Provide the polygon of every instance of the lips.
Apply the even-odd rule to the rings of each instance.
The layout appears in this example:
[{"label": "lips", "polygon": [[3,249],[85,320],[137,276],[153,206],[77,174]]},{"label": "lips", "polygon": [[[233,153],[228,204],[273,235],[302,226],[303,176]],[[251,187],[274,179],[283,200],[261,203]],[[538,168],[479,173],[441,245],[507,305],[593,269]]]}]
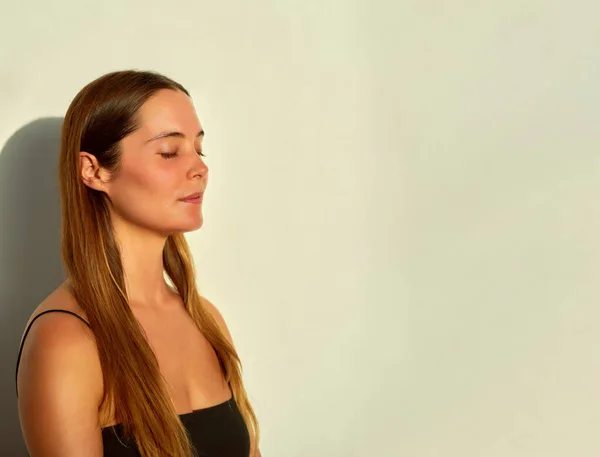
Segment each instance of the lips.
[{"label": "lips", "polygon": [[200,200],[202,197],[204,192],[198,192],[191,194],[179,200],[184,201],[191,201],[191,202]]}]

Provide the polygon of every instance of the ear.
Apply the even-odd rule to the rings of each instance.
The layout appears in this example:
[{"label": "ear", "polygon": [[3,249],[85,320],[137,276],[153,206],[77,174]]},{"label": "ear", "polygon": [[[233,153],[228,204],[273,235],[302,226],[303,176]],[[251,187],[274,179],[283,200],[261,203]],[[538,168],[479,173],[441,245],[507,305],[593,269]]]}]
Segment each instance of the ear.
[{"label": "ear", "polygon": [[110,175],[107,170],[100,166],[95,156],[89,153],[81,151],[79,155],[81,177],[85,185],[93,189],[100,191],[107,192],[107,185],[109,181]]}]

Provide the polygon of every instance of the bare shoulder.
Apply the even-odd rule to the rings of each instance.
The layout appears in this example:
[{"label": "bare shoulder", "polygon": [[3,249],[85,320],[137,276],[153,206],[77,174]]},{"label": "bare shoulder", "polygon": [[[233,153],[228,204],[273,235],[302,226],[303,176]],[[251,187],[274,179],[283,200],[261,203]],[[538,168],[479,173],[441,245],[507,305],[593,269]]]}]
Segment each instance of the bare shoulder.
[{"label": "bare shoulder", "polygon": [[[73,316],[69,316],[64,313],[49,313],[38,318],[36,317],[48,310],[64,310],[72,312],[78,315],[88,322],[86,314],[78,304],[76,300],[68,289],[65,283],[63,283],[42,301],[31,314],[26,324],[21,339],[21,343],[23,340],[25,329],[28,328],[34,319],[37,321],[32,325],[27,336],[27,343],[29,346],[29,341],[32,335],[40,326],[42,320],[48,320],[64,322],[69,322],[76,320],[85,327],[85,324],[77,319]],[[53,318],[57,315],[67,317],[62,319]],[[77,329],[82,326],[73,326]],[[54,325],[50,327],[56,328]]]},{"label": "bare shoulder", "polygon": [[63,283],[58,287],[41,303],[33,314],[51,309],[62,309],[74,312],[87,320],[87,316],[67,287],[66,283]]},{"label": "bare shoulder", "polygon": [[83,449],[86,455],[101,455],[101,437],[98,425],[98,408],[103,392],[101,367],[93,334],[85,323],[71,315],[59,312],[40,315],[43,311],[51,309],[65,309],[81,315],[81,311],[59,288],[39,305],[28,322],[39,316],[31,326],[23,345],[17,378],[19,414],[25,440],[31,455],[81,455]]},{"label": "bare shoulder", "polygon": [[211,314],[216,321],[219,326],[221,330],[225,335],[231,344],[233,344],[232,337],[225,321],[221,313],[217,307],[209,300],[205,296],[200,296],[203,305]]}]

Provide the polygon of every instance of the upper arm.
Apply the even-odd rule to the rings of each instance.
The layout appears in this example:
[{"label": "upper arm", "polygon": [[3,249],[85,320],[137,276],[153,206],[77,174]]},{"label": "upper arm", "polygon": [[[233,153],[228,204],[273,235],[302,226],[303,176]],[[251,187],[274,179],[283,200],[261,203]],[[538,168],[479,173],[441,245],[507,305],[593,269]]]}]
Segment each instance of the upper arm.
[{"label": "upper arm", "polygon": [[30,457],[70,457],[81,456],[100,457],[103,451],[98,416],[98,408],[102,393],[102,372],[92,332],[81,321],[64,313],[48,313],[35,321],[24,343],[18,381],[18,403],[21,426]]}]

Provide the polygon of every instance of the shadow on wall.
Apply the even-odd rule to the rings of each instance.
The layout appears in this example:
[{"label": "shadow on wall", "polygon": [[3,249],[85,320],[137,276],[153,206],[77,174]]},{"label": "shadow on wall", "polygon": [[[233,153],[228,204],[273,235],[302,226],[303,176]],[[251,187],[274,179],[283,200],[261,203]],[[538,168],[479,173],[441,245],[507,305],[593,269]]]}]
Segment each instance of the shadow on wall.
[{"label": "shadow on wall", "polygon": [[27,451],[21,433],[16,397],[15,370],[20,341],[27,321],[34,310],[65,278],[60,255],[60,225],[61,221],[58,176],[58,161],[62,118],[42,118],[27,124],[10,137],[0,153],[0,456],[27,457]]}]

